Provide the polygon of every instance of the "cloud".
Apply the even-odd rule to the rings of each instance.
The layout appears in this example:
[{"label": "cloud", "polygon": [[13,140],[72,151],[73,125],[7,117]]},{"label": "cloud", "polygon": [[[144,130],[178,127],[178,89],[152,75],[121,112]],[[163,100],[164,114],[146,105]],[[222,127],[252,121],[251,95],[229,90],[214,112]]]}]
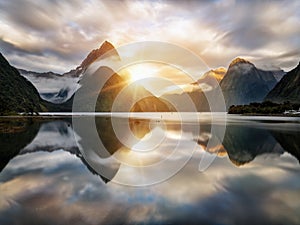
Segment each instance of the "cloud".
[{"label": "cloud", "polygon": [[25,29],[29,29],[39,31],[45,31],[49,29],[53,28],[57,26],[57,22],[55,19],[55,12],[53,18],[49,12],[54,8],[52,7],[48,7],[52,5],[48,5],[46,7],[42,4],[38,4],[33,1],[22,1],[17,0],[13,1],[1,1],[0,5],[2,13],[6,12],[5,13],[5,17],[10,21]]},{"label": "cloud", "polygon": [[16,54],[22,56],[29,54],[32,55],[41,56],[44,54],[40,51],[32,51],[21,48],[0,38],[0,48],[4,53],[5,54]]},{"label": "cloud", "polygon": [[[51,69],[61,73],[77,66],[92,49],[97,48],[106,38],[117,46],[131,42],[148,40],[165,41],[180,45],[191,50],[202,57],[205,62],[211,67],[227,66],[234,57],[241,55],[246,55],[260,59],[262,64],[269,64],[283,53],[299,49],[300,17],[299,13],[300,5],[299,1],[237,1],[233,0],[197,1],[108,1],[87,0],[83,1],[75,0],[71,2],[51,0],[42,0],[37,3],[32,0],[27,1],[15,0],[8,1],[0,0],[0,38],[10,44],[5,46],[3,51],[9,60],[16,58],[15,54],[25,53],[23,63],[32,69],[42,70],[46,71]],[[299,53],[280,64],[290,69],[300,57]],[[14,60],[15,66],[20,66],[20,61]],[[32,55],[40,54],[33,62]],[[39,60],[44,67],[35,65]]]},{"label": "cloud", "polygon": [[233,31],[232,31],[225,35],[223,41],[228,45],[232,47],[238,46],[242,46],[247,49],[249,50],[258,48],[263,46],[269,43],[269,41],[273,35],[273,34],[269,28],[270,27],[260,26],[243,26],[238,28],[237,28]]}]

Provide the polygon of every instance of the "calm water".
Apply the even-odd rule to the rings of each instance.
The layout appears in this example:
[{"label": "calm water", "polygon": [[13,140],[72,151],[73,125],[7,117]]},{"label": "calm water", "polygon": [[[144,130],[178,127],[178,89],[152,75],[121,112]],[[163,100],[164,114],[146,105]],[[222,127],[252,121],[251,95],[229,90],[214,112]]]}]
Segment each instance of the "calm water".
[{"label": "calm water", "polygon": [[[296,119],[281,119],[266,120],[259,118],[255,121],[250,118],[229,117],[225,129],[224,122],[194,121],[187,118],[182,124],[175,120],[165,121],[157,116],[136,119],[101,117],[96,118],[96,137],[85,118],[81,121],[87,126],[77,129],[71,118],[52,119],[36,121],[26,121],[13,119],[0,122],[0,224],[158,224],[300,224],[300,122]],[[141,183],[149,186],[138,187]],[[99,147],[97,139],[103,144]],[[113,129],[114,122],[118,126]]]}]

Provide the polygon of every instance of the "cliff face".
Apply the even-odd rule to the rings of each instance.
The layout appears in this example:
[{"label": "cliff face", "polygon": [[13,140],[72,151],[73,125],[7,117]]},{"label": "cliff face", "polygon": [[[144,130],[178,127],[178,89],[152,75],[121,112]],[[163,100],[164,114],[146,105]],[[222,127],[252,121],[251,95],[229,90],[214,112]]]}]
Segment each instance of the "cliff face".
[{"label": "cliff face", "polygon": [[277,82],[274,76],[272,71],[265,71],[258,69],[251,63],[243,59],[238,58],[233,61],[230,65],[224,77],[220,83],[221,88],[224,96],[227,108],[232,105],[239,105],[248,104],[252,102],[261,102],[271,89],[275,86]]},{"label": "cliff face", "polygon": [[42,109],[41,98],[40,100],[39,94],[35,88],[30,82],[20,75],[17,69],[11,66],[0,52],[0,114],[5,114],[22,112],[31,113],[36,112],[40,112]]},{"label": "cliff face", "polygon": [[285,101],[289,101],[295,103],[300,103],[300,62],[297,67],[287,73],[278,83],[268,94],[265,99],[266,100],[272,101],[274,102],[281,103]]}]

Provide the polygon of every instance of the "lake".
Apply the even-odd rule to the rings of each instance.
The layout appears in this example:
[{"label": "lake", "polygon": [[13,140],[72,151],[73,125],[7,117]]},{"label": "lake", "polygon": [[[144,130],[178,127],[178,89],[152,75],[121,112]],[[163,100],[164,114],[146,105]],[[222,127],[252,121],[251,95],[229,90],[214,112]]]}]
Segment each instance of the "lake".
[{"label": "lake", "polygon": [[1,118],[0,126],[0,224],[181,224],[300,224],[300,118],[268,117],[218,116],[213,119],[208,115],[199,115],[187,114],[180,118],[175,114],[136,114],[129,118],[127,114],[107,114],[92,116],[75,115],[73,119],[69,116],[26,118]]}]

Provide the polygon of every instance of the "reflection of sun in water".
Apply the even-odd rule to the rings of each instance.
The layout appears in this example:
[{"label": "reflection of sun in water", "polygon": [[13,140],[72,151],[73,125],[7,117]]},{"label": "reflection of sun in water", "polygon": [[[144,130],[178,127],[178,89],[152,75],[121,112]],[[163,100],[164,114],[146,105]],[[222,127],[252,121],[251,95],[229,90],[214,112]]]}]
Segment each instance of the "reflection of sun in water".
[{"label": "reflection of sun in water", "polygon": [[133,82],[147,78],[151,77],[155,77],[158,72],[158,68],[148,63],[149,64],[143,63],[139,63],[141,64],[135,64],[128,67],[125,69],[129,72],[130,76],[130,81]]}]

